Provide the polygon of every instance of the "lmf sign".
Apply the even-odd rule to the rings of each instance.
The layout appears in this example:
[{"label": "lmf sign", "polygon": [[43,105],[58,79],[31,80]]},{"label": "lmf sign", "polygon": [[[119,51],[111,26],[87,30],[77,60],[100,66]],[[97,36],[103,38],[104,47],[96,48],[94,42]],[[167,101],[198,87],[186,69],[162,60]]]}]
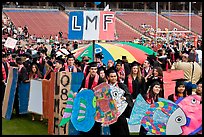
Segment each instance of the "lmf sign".
[{"label": "lmf sign", "polygon": [[70,12],[69,17],[69,24],[68,39],[73,40],[114,40],[115,20],[115,14],[114,12],[106,11],[73,11],[75,12]]}]

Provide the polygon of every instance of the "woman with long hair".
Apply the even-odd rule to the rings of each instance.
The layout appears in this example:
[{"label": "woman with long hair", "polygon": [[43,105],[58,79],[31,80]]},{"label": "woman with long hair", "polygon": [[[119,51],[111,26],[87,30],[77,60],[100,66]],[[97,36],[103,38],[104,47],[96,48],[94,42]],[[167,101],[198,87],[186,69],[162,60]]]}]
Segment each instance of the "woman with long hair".
[{"label": "woman with long hair", "polygon": [[159,97],[165,98],[164,97],[164,93],[163,78],[163,71],[161,67],[155,67],[154,69],[153,67],[152,75],[148,78],[147,79],[147,84],[146,82],[147,88],[148,89],[151,84],[154,80],[159,80],[161,83],[161,92],[159,93]]},{"label": "woman with long hair", "polygon": [[[154,102],[158,102],[159,93],[161,92],[161,81],[157,79],[155,79],[151,82],[153,82],[150,86],[146,94],[143,96],[147,103],[150,104],[150,105],[156,103]],[[139,135],[145,135],[147,134],[147,130],[141,125]]]},{"label": "woman with long hair", "polygon": [[[39,68],[38,70],[37,64],[33,64],[31,67],[31,71],[29,75],[29,80],[34,79],[42,79],[43,78],[41,74]],[[33,112],[32,114],[32,121],[36,120],[35,119],[35,116]],[[41,114],[40,119],[40,121],[43,121],[43,117]]]},{"label": "woman with long hair", "polygon": [[187,89],[186,89],[184,81],[187,79],[176,79],[172,81],[176,81],[175,92],[175,93],[168,96],[168,99],[174,102],[175,102],[179,99],[178,98],[182,97],[186,97],[187,95]]},{"label": "woman with long hair", "polygon": [[132,95],[133,99],[136,99],[137,96],[140,92],[143,96],[144,95],[146,90],[145,81],[144,77],[142,75],[140,67],[140,64],[135,61],[133,62],[132,62],[130,66],[131,70],[129,75],[125,78],[124,84],[126,84],[129,90],[131,95]]}]

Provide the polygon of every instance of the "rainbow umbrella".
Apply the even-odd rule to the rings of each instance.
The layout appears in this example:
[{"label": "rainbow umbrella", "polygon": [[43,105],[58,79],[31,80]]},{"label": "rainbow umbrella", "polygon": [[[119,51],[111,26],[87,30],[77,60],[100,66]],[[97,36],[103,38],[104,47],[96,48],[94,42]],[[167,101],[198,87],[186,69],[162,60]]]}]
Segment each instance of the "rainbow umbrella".
[{"label": "rainbow umbrella", "polygon": [[[103,63],[107,65],[109,59],[114,61],[118,59],[122,59],[122,56],[126,56],[129,63],[136,61],[142,64],[145,60],[147,57],[147,55],[158,54],[149,48],[138,44],[127,42],[109,42],[104,43],[100,42],[102,43],[95,43],[95,54],[101,52],[102,52],[104,56]],[[93,44],[89,44],[91,45],[84,46],[73,51],[74,53],[75,51],[74,57],[81,61],[83,56],[87,56],[91,58],[90,62],[92,62],[93,54]]]}]

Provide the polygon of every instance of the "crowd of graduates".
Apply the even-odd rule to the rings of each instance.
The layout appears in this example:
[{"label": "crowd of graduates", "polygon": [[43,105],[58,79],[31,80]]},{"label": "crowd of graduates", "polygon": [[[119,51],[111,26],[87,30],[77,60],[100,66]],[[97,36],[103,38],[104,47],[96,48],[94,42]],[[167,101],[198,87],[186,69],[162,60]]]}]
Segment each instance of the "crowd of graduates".
[{"label": "crowd of graduates", "polygon": [[[25,82],[30,82],[31,79],[50,79],[51,72],[59,72],[63,71],[74,72],[84,72],[84,78],[81,86],[78,92],[85,88],[92,89],[101,83],[106,82],[112,85],[117,86],[121,88],[125,91],[124,98],[128,103],[126,110],[118,119],[118,121],[110,126],[110,131],[111,135],[124,134],[129,134],[128,124],[127,123],[126,118],[129,118],[134,103],[133,103],[139,93],[143,96],[148,103],[151,104],[158,101],[158,97],[164,97],[164,93],[163,72],[171,68],[172,63],[174,63],[172,57],[176,61],[187,61],[191,60],[196,61],[195,55],[193,58],[189,58],[189,53],[184,52],[182,53],[172,55],[168,47],[159,49],[158,51],[158,55],[149,55],[142,65],[136,61],[132,62],[128,62],[127,57],[122,55],[121,59],[115,60],[109,60],[107,64],[104,64],[102,61],[104,57],[102,52],[95,54],[94,61],[90,62],[91,58],[87,56],[83,56],[81,61],[75,58],[73,53],[67,48],[68,54],[58,55],[56,54],[59,48],[55,48],[59,45],[54,45],[49,56],[48,51],[44,43],[38,43],[37,47],[34,49],[29,45],[23,50],[21,46],[17,46],[15,49],[3,48],[2,55],[2,82],[3,86],[2,93],[2,97],[4,97],[5,88],[7,83],[8,77],[9,67],[18,67],[18,83]],[[175,94],[171,95],[167,98],[175,102],[179,97],[191,95],[193,90],[187,91],[184,82],[187,79],[179,79],[181,80],[176,80],[177,82],[175,89]],[[88,132],[83,134],[100,134],[100,123],[96,122],[92,129]],[[18,89],[15,94],[14,107],[17,116],[19,115],[18,98]],[[196,94],[202,95],[202,81],[198,80]],[[65,44],[60,47],[65,49],[69,44]],[[141,134],[146,133],[146,131],[141,128]],[[160,56],[168,56],[165,58],[160,58]],[[33,50],[36,51],[33,55]],[[31,119],[34,120],[34,115]],[[192,45],[192,50],[194,48]]]}]

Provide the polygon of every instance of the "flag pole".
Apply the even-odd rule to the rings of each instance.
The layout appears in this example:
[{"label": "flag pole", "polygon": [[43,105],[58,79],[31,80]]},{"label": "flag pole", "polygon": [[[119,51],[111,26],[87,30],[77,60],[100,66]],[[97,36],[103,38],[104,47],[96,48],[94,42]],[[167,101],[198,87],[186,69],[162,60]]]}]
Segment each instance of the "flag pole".
[{"label": "flag pole", "polygon": [[94,62],[95,52],[95,40],[93,40],[93,60]]}]

